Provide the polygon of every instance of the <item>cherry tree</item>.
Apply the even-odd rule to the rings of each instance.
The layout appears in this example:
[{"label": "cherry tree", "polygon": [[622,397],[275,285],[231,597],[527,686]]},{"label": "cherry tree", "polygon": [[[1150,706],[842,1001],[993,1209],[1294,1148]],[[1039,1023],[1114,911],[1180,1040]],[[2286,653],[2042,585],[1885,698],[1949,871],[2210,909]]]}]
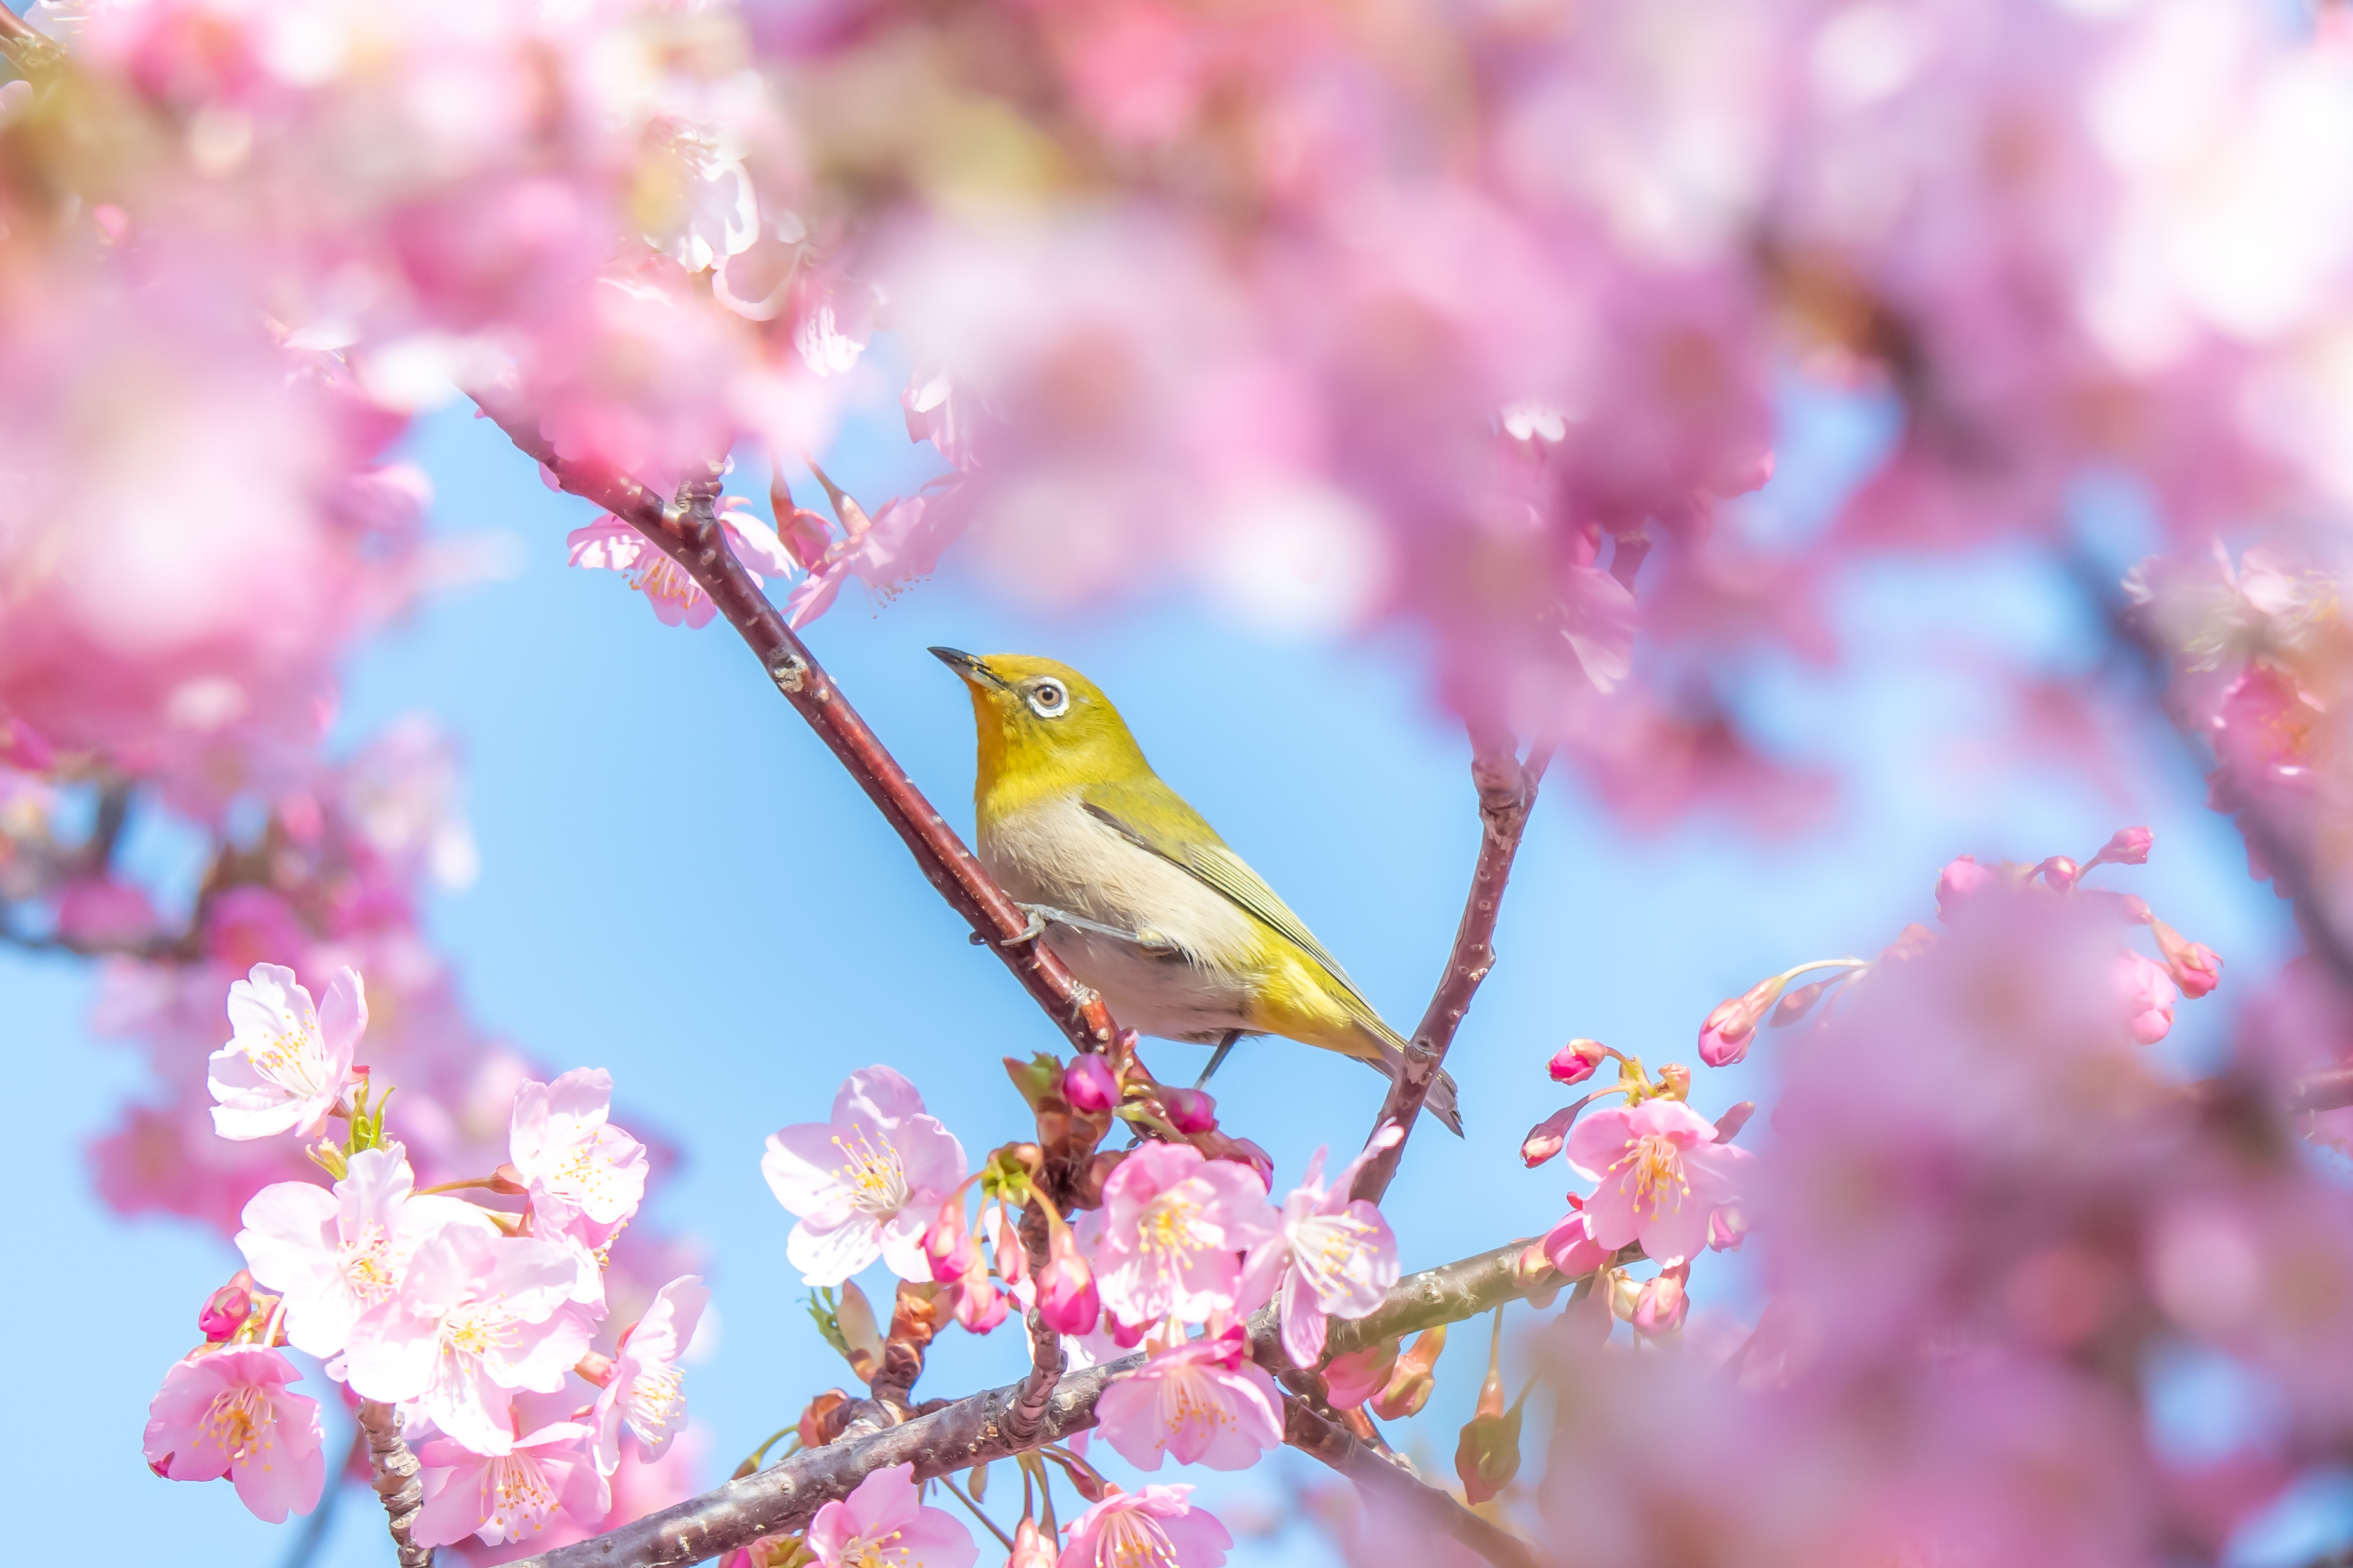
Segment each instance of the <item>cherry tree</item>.
[{"label": "cherry tree", "polygon": [[[2210,1562],[2301,1472],[2344,1461],[2353,1363],[2353,1206],[2340,1157],[2353,1100],[2353,779],[2340,556],[2353,480],[2353,29],[2341,7],[2210,0],[1509,0],[1467,6],[1153,0],[43,0],[0,28],[0,939],[102,961],[104,1026],[142,1044],[156,1088],[102,1144],[102,1195],[231,1236],[246,1266],[194,1309],[201,1343],[160,1374],[142,1447],[159,1477],[227,1483],[264,1520],[311,1510],[337,1469],[319,1408],[345,1400],[400,1563],[530,1552],[535,1564],[1015,1565],[1217,1568],[1233,1538],[1181,1478],[1123,1488],[1085,1457],[1090,1430],[1139,1470],[1241,1469],[1288,1446],[1333,1468],[1363,1500],[1353,1558],[1563,1564]],[[682,1240],[633,1219],[671,1152],[614,1120],[607,1073],[532,1059],[474,1026],[418,921],[427,887],[471,874],[450,748],[421,721],[332,753],[324,742],[345,656],[470,563],[425,534],[426,478],[390,454],[419,412],[469,403],[581,511],[564,549],[686,635],[734,636],[1039,1014],[1035,1054],[1008,1061],[999,1123],[950,1129],[887,1062],[789,1113],[756,1172],[796,1221],[790,1254],[848,1370],[723,1485],[694,1493],[664,1458],[689,1409],[681,1363],[709,1295]],[[1241,1108],[1166,1083],[945,824],[813,651],[844,591],[897,595],[954,550],[978,578],[1051,607],[1197,590],[1320,634],[1404,628],[1465,742],[1481,838],[1452,949],[1378,1115],[1303,1171],[1275,1170]],[[2222,1060],[2193,1079],[2150,1052],[2226,966],[2134,888],[2158,846],[2141,826],[2033,860],[1870,868],[1922,898],[1870,956],[1807,955],[1692,1019],[1688,1062],[1582,1038],[1521,1042],[1526,1085],[1566,1091],[1519,1149],[1572,1181],[1556,1225],[1451,1258],[1403,1258],[1379,1205],[1412,1162],[1423,1103],[1485,976],[1521,837],[1555,769],[1638,826],[1707,814],[1768,834],[1817,809],[1834,782],[1759,734],[1740,677],[1767,660],[1843,658],[1827,607],[1856,568],[2003,541],[2065,572],[2110,657],[2015,694],[2089,757],[2147,715],[2177,730],[2305,943],[2279,974],[2243,976]],[[1883,414],[1894,438],[1823,528],[1793,540],[1750,526],[1797,389]],[[900,403],[937,477],[861,502],[821,468],[881,333],[913,369]],[[2149,1436],[2152,1366],[2184,1351],[2223,1360],[2282,1412],[2258,1444],[2187,1458]],[[1428,1404],[1447,1331],[1492,1313],[1487,1369],[1449,1475],[1390,1439]],[[208,847],[194,910],[168,920],[121,851],[137,813],[169,813]],[[1690,1293],[1753,1242],[1764,1293],[1736,1335],[1695,1331]],[[918,1392],[941,1334],[1013,1344],[1001,1387]],[[1752,1057],[1772,1069],[1770,1116],[1694,1110],[1694,1080]],[[955,1478],[1001,1459],[1023,1478],[1010,1529]]]}]

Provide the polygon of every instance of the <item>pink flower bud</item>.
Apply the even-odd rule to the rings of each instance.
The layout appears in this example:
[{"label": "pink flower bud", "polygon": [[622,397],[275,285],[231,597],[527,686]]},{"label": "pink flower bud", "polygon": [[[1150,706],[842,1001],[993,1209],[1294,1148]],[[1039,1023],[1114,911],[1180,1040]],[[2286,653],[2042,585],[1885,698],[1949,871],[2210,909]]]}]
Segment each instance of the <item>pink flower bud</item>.
[{"label": "pink flower bud", "polygon": [[1102,1315],[1099,1294],[1089,1263],[1079,1255],[1067,1226],[1057,1226],[1050,1241],[1048,1258],[1037,1276],[1037,1303],[1045,1324],[1058,1333],[1083,1335],[1095,1330]]},{"label": "pink flower bud", "polygon": [[962,1197],[960,1193],[944,1203],[934,1223],[925,1230],[922,1243],[935,1282],[955,1283],[981,1268],[979,1249],[966,1226]]},{"label": "pink flower bud", "polygon": [[1027,1279],[1029,1272],[1027,1247],[1011,1217],[1008,1214],[997,1227],[992,1253],[996,1273],[1010,1287]]},{"label": "pink flower bud", "polygon": [[1119,1079],[1101,1054],[1081,1053],[1071,1061],[1062,1079],[1062,1096],[1074,1109],[1086,1112],[1109,1111],[1122,1098]]},{"label": "pink flower bud", "polygon": [[1551,1058],[1547,1069],[1553,1080],[1563,1085],[1573,1085],[1592,1075],[1606,1058],[1606,1051],[1599,1042],[1585,1038],[1575,1038],[1568,1042]]},{"label": "pink flower bud", "polygon": [[1687,1100],[1691,1082],[1691,1074],[1687,1065],[1677,1063],[1667,1063],[1657,1071],[1660,1081],[1671,1097],[1680,1100]]},{"label": "pink flower bud", "polygon": [[2152,830],[2146,826],[2131,826],[2117,830],[2087,866],[2104,863],[2138,865],[2147,863],[2153,840]]},{"label": "pink flower bud", "polygon": [[1581,1100],[1574,1104],[1563,1108],[1530,1130],[1524,1140],[1520,1152],[1525,1165],[1531,1169],[1543,1164],[1559,1152],[1564,1145],[1567,1131],[1577,1112],[1588,1101]]},{"label": "pink flower bud", "polygon": [[2072,890],[2081,877],[2081,869],[2073,860],[2062,855],[2044,859],[2035,869],[2049,887],[2063,892]]},{"label": "pink flower bud", "polygon": [[2161,921],[2152,921],[2152,931],[2164,955],[2168,973],[2184,995],[2194,1000],[2210,994],[2219,984],[2222,961],[2212,951],[2202,944],[2187,941],[2175,930]]},{"label": "pink flower bud", "polygon": [[1715,1141],[1719,1143],[1730,1143],[1746,1126],[1757,1109],[1756,1101],[1744,1100],[1730,1108],[1715,1121],[1716,1135]]},{"label": "pink flower bud", "polygon": [[1704,1062],[1712,1067],[1730,1066],[1744,1058],[1759,1022],[1780,996],[1787,977],[1777,975],[1761,982],[1740,996],[1724,1001],[1706,1016],[1699,1038],[1699,1051]]},{"label": "pink flower bud", "polygon": [[1012,1551],[1006,1568],[1051,1568],[1058,1557],[1055,1548],[1032,1518],[1025,1515],[1017,1526]]},{"label": "pink flower bud", "polygon": [[1688,1264],[1677,1264],[1644,1284],[1635,1297],[1630,1321],[1639,1333],[1654,1338],[1671,1334],[1682,1327],[1688,1311],[1687,1280],[1689,1272]]},{"label": "pink flower bud", "polygon": [[957,1321],[971,1333],[986,1334],[1002,1322],[1008,1314],[1007,1297],[991,1284],[986,1275],[976,1273],[956,1287],[954,1314]]},{"label": "pink flower bud", "polygon": [[1978,864],[1971,856],[1961,856],[1944,868],[1935,890],[1940,918],[1950,921],[1957,905],[1963,900],[1994,884],[1997,879],[1997,872]]},{"label": "pink flower bud", "polygon": [[1718,1207],[1711,1212],[1707,1244],[1711,1251],[1738,1251],[1748,1231],[1744,1217],[1736,1207],[1726,1205]]},{"label": "pink flower bud", "polygon": [[1332,1359],[1324,1369],[1329,1402],[1335,1409],[1356,1409],[1385,1388],[1392,1373],[1399,1352],[1400,1340],[1391,1338]]},{"label": "pink flower bud", "polygon": [[252,1309],[252,1279],[248,1271],[240,1270],[232,1279],[212,1294],[200,1310],[198,1326],[208,1342],[224,1342],[232,1338],[248,1317]]},{"label": "pink flower bud", "polygon": [[1217,1122],[1214,1097],[1198,1089],[1176,1089],[1163,1090],[1163,1101],[1171,1122],[1181,1133],[1191,1134],[1210,1131]]}]

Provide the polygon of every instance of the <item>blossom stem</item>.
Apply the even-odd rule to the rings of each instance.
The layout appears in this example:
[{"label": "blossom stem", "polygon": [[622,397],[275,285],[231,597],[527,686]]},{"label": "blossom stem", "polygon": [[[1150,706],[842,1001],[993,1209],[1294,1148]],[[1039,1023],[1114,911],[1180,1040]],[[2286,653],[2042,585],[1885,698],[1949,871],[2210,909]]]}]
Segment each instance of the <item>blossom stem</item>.
[{"label": "blossom stem", "polygon": [[[760,1537],[801,1529],[825,1502],[845,1497],[872,1471],[911,1462],[920,1480],[1043,1447],[1095,1426],[1095,1403],[1111,1381],[1145,1364],[1141,1353],[1062,1376],[1044,1402],[1035,1433],[1023,1444],[1010,1439],[1010,1416],[1028,1382],[976,1394],[878,1431],[806,1449],[770,1468],[593,1539],[522,1560],[519,1568],[669,1568],[732,1552]],[[1514,1265],[1531,1240],[1524,1237],[1497,1248],[1401,1279],[1367,1318],[1333,1321],[1333,1352],[1475,1315],[1528,1293]],[[1271,1367],[1284,1366],[1275,1314],[1264,1309],[1250,1321],[1253,1358]],[[1506,1568],[1527,1568],[1534,1559],[1498,1531],[1493,1542]],[[1363,1462],[1404,1474],[1367,1447],[1354,1446]]]},{"label": "blossom stem", "polygon": [[564,489],[591,501],[633,527],[672,558],[708,593],[797,713],[815,730],[907,845],[925,876],[1015,975],[1078,1049],[1101,1052],[1114,1041],[1119,1028],[1098,995],[1082,986],[1043,942],[1028,939],[1029,922],[925,798],[725,545],[715,515],[716,485],[683,487],[679,502],[669,506],[627,474],[560,458],[533,416],[485,389],[474,394],[477,403],[522,450],[540,462]]},{"label": "blossom stem", "polygon": [[391,1405],[367,1400],[358,1405],[356,1419],[367,1440],[372,1486],[385,1507],[399,1568],[430,1568],[434,1550],[414,1544],[411,1534],[421,1510],[422,1497],[418,1461],[401,1436],[398,1416]]},{"label": "blossom stem", "polygon": [[[1551,753],[1550,746],[1535,746],[1523,763],[1510,737],[1474,734],[1472,773],[1478,794],[1482,833],[1472,879],[1445,968],[1367,1141],[1391,1121],[1409,1134],[1461,1021],[1495,960],[1493,939],[1505,887]],[[1366,1160],[1354,1184],[1353,1197],[1377,1203],[1395,1174],[1405,1146],[1403,1138]]]}]

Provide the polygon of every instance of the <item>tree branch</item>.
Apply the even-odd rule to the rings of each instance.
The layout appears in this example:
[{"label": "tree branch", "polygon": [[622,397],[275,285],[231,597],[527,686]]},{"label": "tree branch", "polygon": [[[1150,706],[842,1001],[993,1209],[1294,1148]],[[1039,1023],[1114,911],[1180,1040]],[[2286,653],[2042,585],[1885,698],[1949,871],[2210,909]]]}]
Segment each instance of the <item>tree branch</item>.
[{"label": "tree branch", "polygon": [[1360,1488],[1388,1500],[1420,1522],[1463,1543],[1498,1568],[1541,1568],[1541,1562],[1527,1542],[1469,1510],[1451,1494],[1425,1483],[1315,1413],[1297,1395],[1285,1396],[1285,1443],[1314,1457]]},{"label": "tree branch", "polygon": [[431,1568],[433,1549],[416,1545],[410,1536],[421,1506],[421,1484],[418,1479],[418,1461],[400,1435],[398,1418],[392,1405],[370,1401],[359,1404],[356,1418],[368,1444],[372,1486],[385,1508],[389,1533],[395,1544],[399,1568]]},{"label": "tree branch", "polygon": [[[765,1469],[593,1539],[523,1560],[518,1568],[674,1568],[735,1550],[760,1537],[801,1528],[825,1502],[845,1496],[874,1470],[911,1462],[919,1479],[929,1479],[1050,1443],[1094,1426],[1096,1401],[1111,1380],[1143,1364],[1142,1354],[1063,1376],[1054,1384],[1028,1441],[1015,1441],[1010,1431],[1030,1380],[984,1392],[867,1436],[804,1450]],[[1466,1318],[1526,1292],[1513,1279],[1509,1264],[1527,1244],[1518,1242],[1402,1279],[1366,1320],[1334,1323],[1335,1340],[1371,1341],[1428,1326],[1458,1310]],[[1250,1326],[1254,1356],[1282,1358],[1278,1329],[1271,1310],[1254,1315]]]},{"label": "tree branch", "polygon": [[[1409,1136],[1464,1016],[1495,960],[1493,941],[1504,892],[1551,752],[1546,746],[1533,749],[1525,764],[1520,763],[1510,738],[1473,736],[1472,778],[1478,792],[1482,834],[1472,882],[1448,962],[1374,1126],[1375,1132],[1392,1121]],[[1354,1198],[1378,1203],[1403,1157],[1403,1137],[1395,1145],[1373,1156],[1359,1173],[1353,1190]]]},{"label": "tree branch", "polygon": [[781,694],[828,745],[902,837],[930,881],[1014,973],[1079,1050],[1099,1051],[1112,1043],[1118,1029],[1100,997],[1079,983],[1041,942],[1021,939],[1029,923],[921,793],[751,578],[726,544],[712,507],[717,483],[682,488],[680,501],[668,505],[628,475],[562,458],[541,432],[535,417],[489,392],[476,392],[474,400],[522,450],[540,462],[565,489],[614,514],[677,561],[713,601],[752,650]]}]

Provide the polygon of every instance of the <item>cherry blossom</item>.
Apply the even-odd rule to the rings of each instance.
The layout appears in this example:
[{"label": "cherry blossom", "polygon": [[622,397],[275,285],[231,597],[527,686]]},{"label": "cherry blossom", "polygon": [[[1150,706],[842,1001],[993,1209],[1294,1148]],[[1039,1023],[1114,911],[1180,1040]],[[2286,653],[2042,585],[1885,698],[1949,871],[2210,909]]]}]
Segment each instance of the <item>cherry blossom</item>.
[{"label": "cherry blossom", "polygon": [[853,576],[887,598],[907,581],[930,574],[943,551],[961,530],[961,520],[943,497],[921,493],[885,503],[869,520],[852,507],[842,519],[848,531],[787,598],[786,608],[788,624],[798,629],[815,620],[831,605],[843,584]]},{"label": "cherry blossom", "polygon": [[575,1252],[560,1243],[487,1235],[468,1226],[445,1227],[416,1250],[396,1292],[363,1313],[353,1330],[345,1360],[349,1385],[364,1397],[388,1402],[417,1401],[419,1411],[449,1436],[480,1455],[503,1454],[514,1441],[508,1413],[516,1389],[554,1392],[589,1345],[590,1323],[572,1301],[581,1267]]},{"label": "cherry blossom", "polygon": [[248,978],[231,984],[227,1005],[234,1037],[211,1056],[208,1083],[215,1100],[214,1124],[222,1136],[244,1141],[293,1131],[310,1136],[341,1102],[351,1076],[354,1049],[368,1023],[361,976],[348,967],[338,971],[331,983],[322,1013],[290,969],[267,963],[255,964]]},{"label": "cherry blossom", "polygon": [[1218,1334],[1195,1339],[1151,1355],[1143,1367],[1111,1382],[1097,1403],[1100,1430],[1121,1456],[1143,1469],[1158,1469],[1164,1454],[1183,1464],[1199,1463],[1214,1469],[1243,1469],[1282,1441],[1282,1399],[1271,1376],[1250,1359],[1248,1337],[1241,1325],[1232,1324]]},{"label": "cherry blossom", "polygon": [[347,1174],[330,1191],[310,1183],[279,1183],[265,1188],[245,1207],[245,1226],[235,1238],[258,1282],[283,1295],[286,1339],[298,1349],[322,1358],[343,1352],[361,1315],[395,1295],[417,1247],[447,1227],[462,1226],[494,1235],[496,1226],[478,1207],[451,1197],[413,1194],[414,1178],[404,1151],[395,1145],[362,1151],[349,1157]]},{"label": "cherry blossom", "polygon": [[921,1095],[908,1080],[889,1067],[877,1066],[850,1074],[838,1091],[829,1122],[789,1125],[768,1138],[761,1169],[779,1203],[799,1218],[788,1239],[787,1256],[811,1285],[834,1285],[881,1259],[902,1279],[926,1282],[934,1274],[922,1245],[928,1219],[947,1194],[963,1182],[966,1167],[961,1144],[924,1110]]},{"label": "cherry blossom", "polygon": [[1153,1564],[1159,1568],[1220,1568],[1233,1538],[1215,1517],[1190,1505],[1191,1485],[1154,1483],[1132,1492],[1113,1489],[1065,1527],[1066,1541],[1056,1568],[1128,1568],[1134,1564]]},{"label": "cherry blossom", "polygon": [[1233,1310],[1240,1296],[1242,1253],[1272,1238],[1278,1221],[1255,1171],[1231,1161],[1209,1161],[1188,1144],[1147,1143],[1129,1152],[1103,1186],[1103,1234],[1095,1254],[1097,1284],[1104,1305],[1115,1317],[1135,1326],[1173,1315],[1190,1322],[1205,1321],[1212,1312]]},{"label": "cherry blossom", "polygon": [[597,1468],[608,1477],[618,1465],[620,1431],[625,1425],[649,1456],[659,1453],[686,1421],[686,1405],[678,1363],[691,1343],[711,1293],[697,1276],[687,1276],[664,1285],[643,1318],[625,1335],[607,1384],[595,1401],[593,1421]]},{"label": "cherry blossom", "polygon": [[1284,1352],[1297,1366],[1312,1366],[1322,1358],[1329,1318],[1360,1319],[1377,1309],[1400,1273],[1395,1238],[1376,1204],[1350,1197],[1356,1175],[1368,1160],[1403,1141],[1398,1128],[1385,1124],[1363,1150],[1326,1184],[1321,1179],[1328,1150],[1320,1146],[1310,1160],[1299,1185],[1283,1198],[1278,1233],[1252,1252],[1240,1291],[1242,1302],[1252,1306],[1269,1290],[1278,1303]]},{"label": "cherry blossom", "polygon": [[947,1512],[922,1505],[912,1463],[871,1471],[848,1497],[827,1502],[811,1519],[806,1538],[807,1547],[826,1568],[969,1568],[979,1554],[966,1527]]},{"label": "cherry blossom", "polygon": [[1746,1151],[1716,1142],[1716,1127],[1679,1100],[1653,1099],[1632,1107],[1612,1107],[1590,1113],[1572,1130],[1567,1147],[1567,1160],[1581,1174],[1602,1184],[1582,1209],[1595,1244],[1610,1251],[1637,1241],[1650,1256],[1663,1262],[1694,1256],[1706,1246],[1712,1213],[1738,1199],[1742,1167],[1753,1162]]},{"label": "cherry blossom", "polygon": [[489,1545],[526,1542],[548,1530],[560,1514],[586,1526],[598,1523],[610,1507],[610,1491],[593,1457],[594,1433],[577,1422],[556,1422],[515,1437],[498,1453],[478,1452],[464,1443],[444,1438],[425,1443],[417,1451],[423,1500],[412,1535],[418,1546],[452,1546],[476,1534]]},{"label": "cherry blossom", "polygon": [[[570,565],[625,573],[631,587],[644,594],[661,624],[698,628],[707,625],[718,612],[714,602],[677,563],[627,523],[607,514],[567,535]],[[734,498],[729,498],[717,520],[729,548],[757,584],[767,576],[785,578],[793,575],[797,566],[772,527],[750,512]]]},{"label": "cherry blossom", "polygon": [[323,1484],[322,1432],[316,1401],[285,1391],[301,1375],[282,1353],[259,1345],[227,1345],[193,1353],[172,1367],[151,1405],[142,1447],[150,1466],[171,1479],[198,1481],[230,1476],[240,1500],[257,1517],[274,1523],[317,1506]]},{"label": "cherry blossom", "polygon": [[636,1210],[644,1194],[648,1155],[643,1144],[608,1121],[612,1079],[603,1068],[578,1068],[564,1073],[548,1085],[528,1080],[518,1089],[510,1123],[510,1159],[532,1197],[534,1235],[565,1235],[592,1248],[604,1246]]}]

